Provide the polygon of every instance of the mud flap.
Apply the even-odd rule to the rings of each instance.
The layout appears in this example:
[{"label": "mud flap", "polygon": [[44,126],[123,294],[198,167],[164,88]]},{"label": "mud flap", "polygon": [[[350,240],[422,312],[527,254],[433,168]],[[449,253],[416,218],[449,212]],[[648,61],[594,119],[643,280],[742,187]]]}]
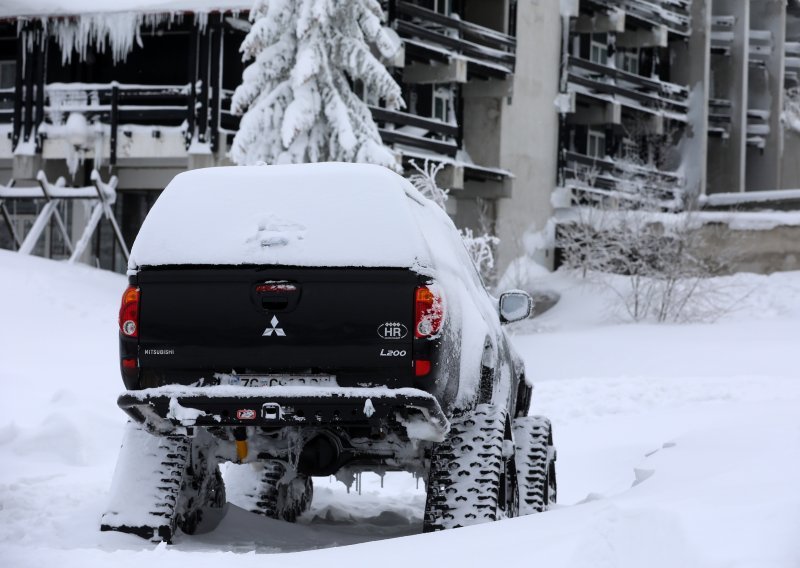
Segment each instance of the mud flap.
[{"label": "mud flap", "polygon": [[141,425],[129,422],[126,428],[111,486],[108,508],[101,518],[101,530],[125,532],[158,542],[171,542],[177,526],[178,502],[184,477],[190,458],[191,440],[183,436],[158,437],[147,433]]}]

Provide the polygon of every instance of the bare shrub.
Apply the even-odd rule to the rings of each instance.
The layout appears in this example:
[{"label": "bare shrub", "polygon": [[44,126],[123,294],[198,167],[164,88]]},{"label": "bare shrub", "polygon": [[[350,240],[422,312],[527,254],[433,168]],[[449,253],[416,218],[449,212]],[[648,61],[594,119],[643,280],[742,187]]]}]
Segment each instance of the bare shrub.
[{"label": "bare shrub", "polygon": [[[488,202],[479,198],[476,203],[478,208],[478,222],[481,234],[476,234],[469,228],[459,229],[466,248],[485,283],[492,282],[494,278],[495,260],[495,250],[500,241],[494,234]],[[435,178],[443,168],[444,164],[430,161],[426,159],[421,167],[412,159],[409,164],[417,171],[410,175],[408,179],[418,191],[444,209],[449,196],[448,190],[439,186]]]}]

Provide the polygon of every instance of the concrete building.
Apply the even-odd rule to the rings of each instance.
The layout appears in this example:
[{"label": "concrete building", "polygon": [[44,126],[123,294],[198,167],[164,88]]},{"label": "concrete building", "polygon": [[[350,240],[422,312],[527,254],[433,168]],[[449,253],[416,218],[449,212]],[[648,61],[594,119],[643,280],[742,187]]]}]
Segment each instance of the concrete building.
[{"label": "concrete building", "polygon": [[[784,0],[384,0],[388,22],[402,40],[403,49],[388,65],[401,85],[408,109],[392,112],[366,97],[385,143],[393,148],[407,172],[426,159],[443,165],[437,181],[449,190],[448,211],[459,226],[498,233],[498,272],[523,253],[553,267],[555,256],[544,239],[559,209],[609,199],[656,202],[659,209],[677,212],[701,196],[737,194],[745,197],[715,199],[714,206],[748,207],[747,195],[757,192],[775,207],[794,207],[800,200],[793,192],[763,192],[800,188],[800,3]],[[40,168],[51,180],[63,175],[70,185],[87,186],[92,168],[119,177],[116,213],[128,244],[160,191],[176,173],[188,168],[227,164],[227,151],[240,120],[230,112],[230,98],[243,73],[238,48],[249,27],[247,12],[251,0],[218,0],[215,8],[197,12],[169,10],[170,0],[130,13],[112,13],[108,3],[97,0],[94,12],[51,15],[34,0],[24,12],[0,7],[0,184],[33,185]],[[122,267],[106,228],[95,238],[91,256],[104,267]],[[45,202],[6,203],[23,235]],[[57,257],[65,254],[65,239],[47,234],[39,252]],[[78,230],[89,211],[64,203],[63,217]],[[18,246],[0,222],[0,246]]]},{"label": "concrete building", "polygon": [[[186,11],[186,2],[142,3],[134,12],[114,12],[113,3],[84,2],[75,14],[48,14],[50,3],[33,0],[23,8],[0,8],[0,185],[35,186],[37,173],[42,170],[51,181],[62,175],[70,186],[89,186],[91,170],[118,177],[116,211],[126,241],[130,244],[153,200],[174,175],[188,168],[230,164],[226,156],[240,119],[229,111],[232,93],[241,80],[243,66],[238,49],[250,26],[247,17],[252,0],[222,0],[200,3],[202,11]],[[389,110],[362,94],[371,109],[384,143],[392,148],[408,173],[412,162],[432,161],[443,165],[437,180],[451,191],[447,209],[461,225],[485,225],[492,231],[497,200],[511,196],[512,176],[503,166],[500,148],[504,124],[503,103],[511,93],[516,56],[514,0],[388,0],[384,2],[389,24],[402,40],[403,47],[394,60],[386,62],[401,85],[408,107],[402,112]],[[65,200],[59,205],[64,224],[71,226],[71,239],[49,229],[38,247],[40,254],[62,258],[79,235],[89,210]],[[19,235],[24,235],[47,200],[9,199],[4,205]],[[125,261],[116,254],[107,228],[96,233],[88,260],[107,268],[122,269]],[[0,218],[0,247],[13,248],[20,246]]]},{"label": "concrete building", "polygon": [[[744,208],[752,191],[769,198],[770,207],[798,207],[796,192],[766,194],[762,191],[800,188],[800,28],[798,3],[781,0],[565,0],[558,2],[520,0],[517,5],[518,54],[513,99],[506,112],[530,128],[504,130],[504,167],[515,174],[513,197],[499,203],[500,270],[523,251],[530,255],[537,242],[524,246],[525,236],[542,230],[558,209],[608,199],[656,201],[658,210],[679,211],[711,194],[743,194],[730,202]],[[546,247],[533,254],[546,266],[554,263]]]}]

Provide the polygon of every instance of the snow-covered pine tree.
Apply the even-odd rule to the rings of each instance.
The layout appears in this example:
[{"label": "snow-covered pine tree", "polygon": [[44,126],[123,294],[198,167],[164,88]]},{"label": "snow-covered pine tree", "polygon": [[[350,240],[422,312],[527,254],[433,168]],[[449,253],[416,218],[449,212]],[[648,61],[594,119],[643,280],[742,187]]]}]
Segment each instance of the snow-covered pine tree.
[{"label": "snow-covered pine tree", "polygon": [[400,88],[380,60],[371,54],[370,45],[374,45],[384,57],[392,57],[400,46],[381,25],[382,11],[377,0],[256,0],[249,16],[253,24],[240,49],[245,60],[254,60],[244,71],[242,84],[235,91],[232,104],[233,113],[244,114],[230,152],[231,158],[240,165],[262,162],[283,164],[325,161],[368,162],[398,168],[391,151],[383,145],[368,107],[352,90],[353,82],[360,81],[367,92],[383,99],[389,109],[404,107]]}]

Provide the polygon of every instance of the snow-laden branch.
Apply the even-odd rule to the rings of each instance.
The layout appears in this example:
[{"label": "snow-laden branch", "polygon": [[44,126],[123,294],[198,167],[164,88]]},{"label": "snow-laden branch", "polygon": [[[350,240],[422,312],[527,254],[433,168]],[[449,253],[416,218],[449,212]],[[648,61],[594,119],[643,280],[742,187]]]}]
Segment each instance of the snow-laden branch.
[{"label": "snow-laden branch", "polygon": [[375,163],[397,169],[397,162],[391,151],[384,146],[367,104],[353,93],[352,85],[357,82],[363,85],[365,93],[384,99],[387,108],[396,109],[404,106],[400,87],[370,48],[373,44],[383,56],[390,57],[398,47],[382,25],[382,13],[379,3],[374,0],[257,0],[251,12],[252,27],[241,47],[244,59],[252,61],[244,71],[242,84],[235,91],[232,103],[233,112],[244,115],[231,149],[231,157],[237,164],[272,163],[300,163],[326,160]]}]

